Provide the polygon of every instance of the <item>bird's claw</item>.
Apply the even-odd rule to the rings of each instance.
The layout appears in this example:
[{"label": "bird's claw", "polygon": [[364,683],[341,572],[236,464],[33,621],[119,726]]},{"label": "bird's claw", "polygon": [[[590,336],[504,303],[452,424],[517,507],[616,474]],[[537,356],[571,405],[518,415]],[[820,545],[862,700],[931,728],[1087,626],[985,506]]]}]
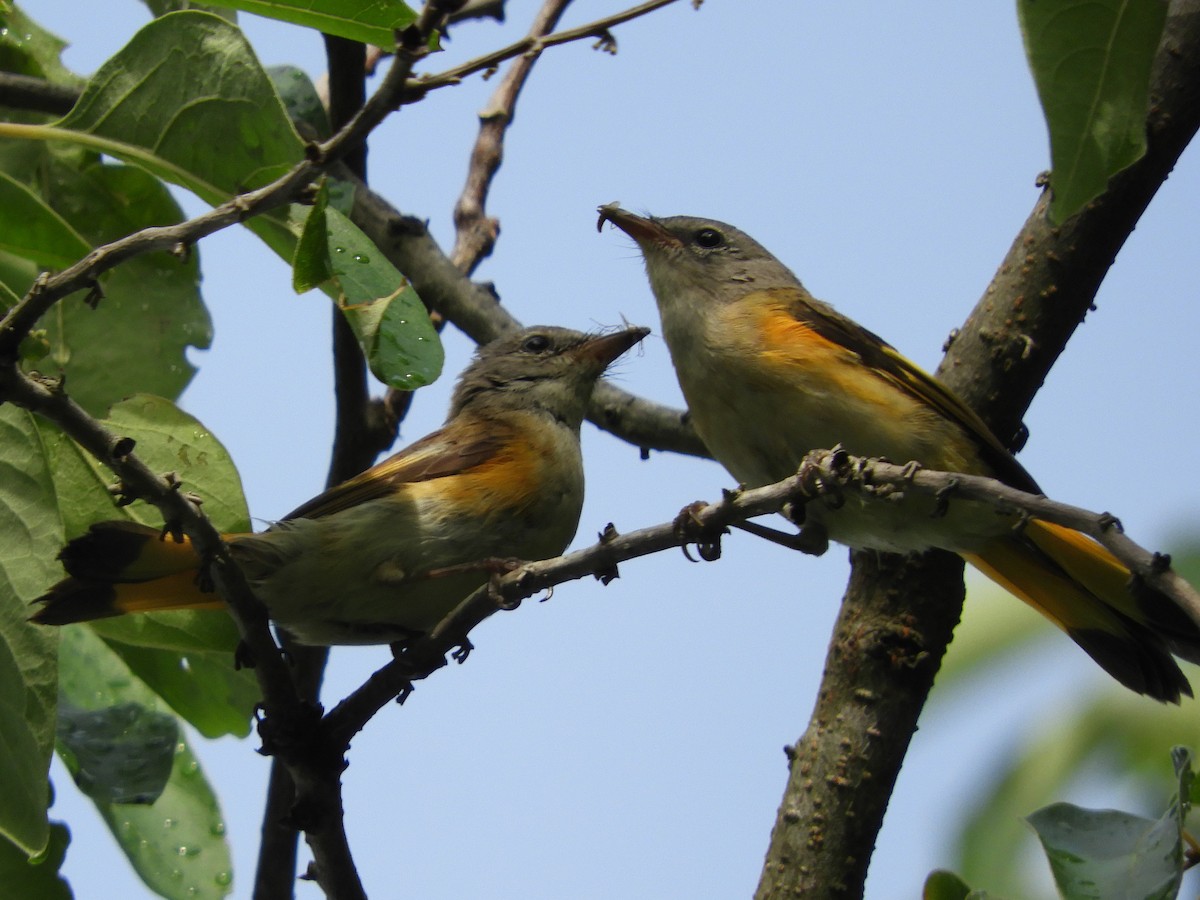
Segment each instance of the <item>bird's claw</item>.
[{"label": "bird's claw", "polygon": [[699,561],[692,556],[688,548],[688,544],[694,544],[701,561],[715,561],[721,557],[721,537],[729,532],[727,527],[707,525],[699,520],[698,513],[708,506],[704,501],[697,501],[683,508],[673,521],[673,529],[680,542],[682,552],[689,561],[695,562]]}]

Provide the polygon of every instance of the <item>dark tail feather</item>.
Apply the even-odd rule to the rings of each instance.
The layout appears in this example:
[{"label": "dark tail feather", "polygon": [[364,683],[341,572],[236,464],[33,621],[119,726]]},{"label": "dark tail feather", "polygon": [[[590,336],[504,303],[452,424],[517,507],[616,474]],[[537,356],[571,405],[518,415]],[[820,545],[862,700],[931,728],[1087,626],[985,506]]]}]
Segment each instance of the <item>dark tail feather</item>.
[{"label": "dark tail feather", "polygon": [[178,609],[220,608],[223,604],[214,594],[201,591],[198,581],[199,560],[186,537],[182,543],[162,538],[157,529],[124,520],[93,524],[86,534],[69,542],[59,555],[69,575],[33,602],[43,605],[30,619],[41,624],[56,625],[92,620],[133,612]]},{"label": "dark tail feather", "polygon": [[1101,546],[1080,533],[1034,519],[1022,534],[995,539],[975,554],[964,555],[974,566],[1056,623],[1110,675],[1130,689],[1162,701],[1178,703],[1182,695],[1192,696],[1191,687],[1172,656],[1172,652],[1191,659],[1200,652],[1200,628],[1188,613],[1163,594],[1146,590],[1131,592],[1129,571]]},{"label": "dark tail feather", "polygon": [[112,582],[133,582],[146,581],[195,567],[199,561],[186,536],[180,543],[163,536],[159,529],[129,521],[108,521],[93,524],[85,534],[69,542],[57,556],[69,575],[88,580]]},{"label": "dark tail feather", "polygon": [[1193,612],[1181,607],[1174,599],[1134,579],[1129,571],[1110,553],[1087,536],[1063,527],[1035,520],[1027,531],[1030,539],[1092,593],[1134,621],[1147,627],[1162,639],[1174,654],[1200,665],[1200,627]]}]

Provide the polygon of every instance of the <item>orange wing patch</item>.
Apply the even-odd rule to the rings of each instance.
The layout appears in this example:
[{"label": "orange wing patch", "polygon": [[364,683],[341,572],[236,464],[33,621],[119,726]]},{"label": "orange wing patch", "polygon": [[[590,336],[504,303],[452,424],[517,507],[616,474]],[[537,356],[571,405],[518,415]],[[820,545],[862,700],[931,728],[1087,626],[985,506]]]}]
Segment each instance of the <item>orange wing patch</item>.
[{"label": "orange wing patch", "polygon": [[795,317],[790,309],[780,303],[755,304],[755,329],[760,337],[759,366],[765,366],[793,392],[798,391],[815,398],[828,397],[830,403],[858,405],[873,409],[882,421],[906,421],[922,414],[926,405],[864,362],[854,350],[826,337],[815,328]]},{"label": "orange wing patch", "polygon": [[[534,415],[513,411],[498,433],[496,420],[488,422],[493,431],[489,439],[489,453],[451,475],[409,484],[408,491],[414,499],[437,496],[439,502],[466,509],[489,509],[494,515],[530,506],[539,500],[543,491],[561,482],[566,473],[556,471],[551,467],[564,467],[563,457],[578,459],[574,454],[564,454],[555,442],[571,439],[570,435],[564,436]],[[528,422],[513,421],[526,417]]]},{"label": "orange wing patch", "polygon": [[834,398],[860,406],[857,413],[875,418],[877,427],[888,421],[898,427],[942,432],[936,443],[944,449],[937,457],[923,460],[928,464],[955,470],[991,474],[1022,490],[1038,494],[1037,484],[974,412],[940,382],[902,356],[882,339],[801,291],[780,288],[757,295],[754,303],[741,303],[735,315],[752,316],[752,325],[732,323],[728,333],[757,332],[762,344],[742,350],[758,354],[757,372],[767,369],[790,390]]}]

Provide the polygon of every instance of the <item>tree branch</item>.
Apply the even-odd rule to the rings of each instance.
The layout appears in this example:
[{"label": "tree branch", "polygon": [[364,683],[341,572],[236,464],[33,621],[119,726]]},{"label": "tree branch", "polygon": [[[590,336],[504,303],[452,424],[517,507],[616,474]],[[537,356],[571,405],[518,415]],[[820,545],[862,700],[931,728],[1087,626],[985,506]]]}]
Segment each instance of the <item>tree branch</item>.
[{"label": "tree branch", "polygon": [[[447,652],[461,662],[470,646],[468,636],[472,629],[497,610],[515,610],[522,600],[566,582],[592,576],[606,584],[619,576],[618,564],[643,556],[695,544],[702,559],[712,561],[721,556],[721,537],[731,526],[793,506],[854,493],[869,502],[893,503],[897,491],[911,491],[945,499],[948,504],[963,500],[982,501],[1005,513],[1019,513],[1080,530],[1109,548],[1135,575],[1200,616],[1200,595],[1171,569],[1165,556],[1144,549],[1120,532],[1112,516],[1091,512],[1014,489],[995,479],[895,465],[885,461],[855,457],[838,449],[810,451],[795,474],[774,484],[747,490],[727,491],[720,501],[690,505],[676,520],[621,534],[609,524],[593,545],[555,558],[525,563],[510,561],[502,574],[464,600],[430,632],[414,641],[325,716],[323,724],[331,744],[344,747],[375,713],[396,696],[406,694],[413,681],[423,679],[444,666]],[[903,597],[890,585],[873,589],[872,606],[878,613],[864,630],[861,617],[854,620],[854,630],[838,629],[851,637],[833,641],[838,652],[866,653],[884,663],[873,674],[895,680],[897,669],[912,677],[932,664],[925,641],[908,620]],[[962,577],[950,571],[945,587],[962,592]],[[857,685],[856,689],[875,696],[878,687]],[[480,561],[478,569],[496,568],[499,561]],[[864,715],[875,706],[873,701],[861,703]],[[905,716],[903,712],[891,724],[899,728]]]},{"label": "tree branch", "polygon": [[[338,484],[369,466],[379,451],[394,441],[395,430],[375,427],[383,418],[372,416],[365,361],[356,339],[339,307],[331,308],[336,406],[336,423],[327,486]],[[254,892],[255,900],[286,900],[293,897],[299,832],[291,812],[297,796],[292,776],[283,758],[273,758],[263,816]],[[365,46],[357,42],[325,35],[329,75],[329,116],[335,132],[345,126],[365,103]],[[328,853],[320,871],[313,872],[318,881],[333,879],[331,872],[336,866],[338,882],[360,883],[345,835],[337,766],[322,771],[320,782],[309,785],[310,794],[320,792],[322,806],[332,807],[332,814],[320,817],[321,827],[338,832],[324,841],[339,854],[335,862]],[[292,674],[298,692],[305,701],[317,705],[329,648],[301,646],[282,630],[278,638],[292,664]],[[343,163],[359,178],[366,180],[367,149],[365,143],[347,149]]]},{"label": "tree branch", "polygon": [[[499,229],[499,222],[486,215],[486,199],[492,182],[502,162],[505,133],[514,120],[517,100],[541,52],[538,46],[514,60],[480,115],[480,131],[470,157],[466,183],[455,207],[453,217],[456,228],[456,243],[449,257],[456,267],[469,276],[483,259],[491,254]],[[571,0],[546,0],[536,16],[526,39],[535,42],[545,37],[556,25]]]},{"label": "tree branch", "polygon": [[[852,554],[853,571],[826,661],[825,673],[810,725],[790,758],[788,783],[776,820],[756,898],[860,896],[883,813],[933,679],[962,608],[961,560],[945,552],[906,558],[859,552]],[[1045,200],[1039,201],[993,281],[951,346],[938,374],[980,412],[998,435],[1015,435],[1025,408],[1086,311],[1118,249],[1200,125],[1200,18],[1194,2],[1172,4],[1153,80],[1153,103],[1147,125],[1151,144],[1146,157],[1113,180],[1105,194],[1065,225],[1056,228],[1045,220]]]},{"label": "tree branch", "polygon": [[80,89],[71,86],[55,84],[40,78],[8,72],[0,72],[0,106],[11,108],[42,112],[54,115],[64,115],[71,109],[81,93]]},{"label": "tree branch", "polygon": [[[414,286],[426,306],[444,316],[479,344],[522,327],[488,287],[471,281],[447,257],[429,233],[424,221],[397,212],[386,200],[363,187],[356,190],[352,219]],[[710,455],[691,427],[685,412],[638,398],[603,381],[596,387],[588,418],[599,427],[643,449],[671,451],[705,458]]]},{"label": "tree branch", "polygon": [[309,184],[346,153],[362,145],[369,133],[401,103],[406,83],[415,63],[428,53],[424,39],[444,16],[438,3],[430,2],[425,6],[417,23],[410,27],[382,84],[355,116],[326,142],[311,145],[308,157],[271,184],[241,194],[203,214],[177,225],[149,227],[93,250],[79,262],[56,274],[42,273],[24,297],[0,319],[0,366],[14,364],[21,340],[54,303],[75,291],[96,289],[99,275],[135,256],[157,250],[179,250],[212,233],[300,199]]},{"label": "tree branch", "polygon": [[[678,0],[649,0],[616,14],[598,19],[579,27],[562,31],[542,37],[528,36],[503,48],[475,58],[436,75],[421,75],[409,84],[409,94],[423,95],[433,90],[460,83],[464,78],[476,73],[490,71],[509,59],[529,53],[537,54],[548,47],[596,37],[602,46],[610,50],[616,46],[609,29],[674,3]],[[698,6],[697,1],[693,0],[693,5]]]},{"label": "tree branch", "polygon": [[[123,479],[123,489],[158,506],[172,531],[186,532],[211,571],[220,596],[227,601],[244,642],[254,660],[265,713],[258,726],[265,752],[281,758],[296,789],[291,821],[305,832],[315,859],[314,874],[328,897],[356,900],[365,896],[350,854],[344,831],[339,778],[344,762],[340,753],[332,754],[318,731],[319,708],[298,696],[288,670],[271,636],[265,609],[257,602],[219,535],[195,505],[180,494],[169,480],[154,475],[132,453],[132,443],[108,432],[67,397],[59,382],[39,380],[22,373],[18,365],[18,345],[37,321],[58,300],[83,287],[96,288],[98,275],[127,259],[154,249],[183,247],[216,230],[296,199],[314,177],[342,156],[360,151],[368,134],[396,105],[415,61],[425,55],[429,36],[446,22],[442,3],[431,0],[423,9],[416,24],[402,34],[396,58],[380,89],[327,142],[311,147],[306,159],[269,186],[237,197],[204,215],[174,226],[147,229],[94,250],[80,262],[56,275],[42,274],[25,297],[0,322],[0,400],[10,400],[53,421]],[[336,468],[354,465],[344,455],[336,461],[334,477],[343,478]],[[360,398],[365,401],[365,378],[360,378]]]}]

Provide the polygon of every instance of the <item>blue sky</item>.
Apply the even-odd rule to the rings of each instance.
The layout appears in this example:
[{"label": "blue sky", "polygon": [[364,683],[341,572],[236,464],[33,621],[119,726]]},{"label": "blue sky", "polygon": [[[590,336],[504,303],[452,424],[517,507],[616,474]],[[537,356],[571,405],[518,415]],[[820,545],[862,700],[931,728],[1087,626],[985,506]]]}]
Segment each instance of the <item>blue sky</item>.
[{"label": "blue sky", "polygon": [[[659,327],[638,253],[621,233],[595,230],[596,204],[617,200],[633,210],[714,217],[739,225],[788,263],[813,291],[931,369],[946,337],[977,301],[1037,197],[1036,176],[1049,165],[1045,131],[1022,53],[1013,4],[918,4],[708,0],[699,12],[684,2],[618,29],[615,59],[579,43],[547,51],[522,99],[488,209],[503,225],[495,254],[478,270],[520,319],[586,328],[628,321]],[[805,729],[848,565],[840,547],[815,560],[735,534],[717,564],[690,564],[678,552],[627,564],[613,585],[573,584],[479,628],[473,658],[424,682],[405,708],[386,708],[355,741],[344,781],[351,845],[372,896],[569,898],[724,898],[752,893],[785,779],[783,748]],[[1200,169],[1189,151],[1123,251],[1089,315],[1032,406],[1022,461],[1055,499],[1118,513],[1135,540],[1159,548],[1200,527],[1194,392],[1200,370],[1196,243]],[[332,428],[327,299],[292,294],[288,269],[246,232],[206,238],[200,249],[216,337],[182,403],[226,443],[240,469],[253,515],[269,521],[316,493],[323,484]],[[1010,744],[1104,675],[1049,625],[1036,655],[992,674],[971,692],[935,690],[885,822],[868,885],[868,897],[916,896],[925,873],[951,861],[945,839],[979,777]],[[452,242],[451,213],[490,84],[476,77],[392,117],[371,142],[370,182],[403,211],[426,218],[445,247]],[[578,545],[612,521],[624,530],[671,519],[686,502],[715,497],[732,481],[715,463],[639,453],[585,425],[588,495]],[[248,742],[196,740],[198,756],[222,798],[235,853],[237,897],[249,892],[267,764]],[[143,897],[97,816],[56,768],[57,809],[74,831],[66,868],[81,897]],[[72,43],[65,61],[88,74],[146,20],[141,4],[34,0],[23,8]],[[428,66],[435,71],[521,36],[537,5],[511,0],[507,22],[466,25]],[[319,35],[241,17],[263,62],[324,70]],[[680,406],[664,343],[654,334],[612,376],[626,389]],[[387,658],[384,648],[335,650],[325,696],[336,700]],[[401,439],[410,442],[442,422],[450,379],[419,394]],[[562,23],[574,26],[622,8],[614,2],[577,0]],[[468,340],[449,333],[447,373],[457,373],[471,351]]]}]

